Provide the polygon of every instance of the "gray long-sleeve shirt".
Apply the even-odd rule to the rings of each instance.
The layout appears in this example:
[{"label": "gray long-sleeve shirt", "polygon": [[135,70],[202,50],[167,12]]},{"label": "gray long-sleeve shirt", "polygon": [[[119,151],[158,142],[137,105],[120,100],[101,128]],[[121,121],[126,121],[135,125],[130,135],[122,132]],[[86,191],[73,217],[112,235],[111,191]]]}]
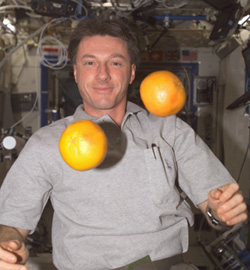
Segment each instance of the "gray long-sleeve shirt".
[{"label": "gray long-sleeve shirt", "polygon": [[[58,269],[63,270],[97,270],[112,269],[128,264],[149,254],[152,260],[157,260],[185,252],[188,248],[188,224],[193,225],[193,218],[190,208],[186,202],[181,199],[176,184],[188,195],[195,205],[207,200],[208,192],[213,189],[228,183],[234,181],[230,175],[205,144],[188,125],[175,116],[160,118],[147,113],[146,111],[134,104],[128,102],[127,111],[120,129],[108,115],[98,118],[85,114],[82,105],[78,107],[74,115],[58,121],[37,131],[29,140],[16,161],[8,173],[0,191],[0,224],[31,230],[35,229],[48,198],[50,198],[54,209],[53,227],[52,234],[54,263]],[[108,138],[108,152],[105,160],[99,167],[86,171],[77,171],[69,167],[60,156],[58,145],[60,137],[67,125],[81,119],[90,119],[100,124],[103,128]]]}]

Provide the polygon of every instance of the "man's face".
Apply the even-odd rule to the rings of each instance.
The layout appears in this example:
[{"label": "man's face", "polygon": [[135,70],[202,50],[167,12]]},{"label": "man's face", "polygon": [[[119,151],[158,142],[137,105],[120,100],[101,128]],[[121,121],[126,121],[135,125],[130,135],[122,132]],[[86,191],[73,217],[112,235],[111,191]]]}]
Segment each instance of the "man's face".
[{"label": "man's face", "polygon": [[108,36],[98,36],[86,37],[84,38],[79,45],[77,54],[76,63],[74,66],[74,72],[75,80],[78,85],[79,90],[83,100],[85,111],[93,115],[99,115],[101,111],[111,111],[114,109],[124,108],[127,98],[128,85],[134,81],[136,66],[131,64],[126,42],[120,38]]}]

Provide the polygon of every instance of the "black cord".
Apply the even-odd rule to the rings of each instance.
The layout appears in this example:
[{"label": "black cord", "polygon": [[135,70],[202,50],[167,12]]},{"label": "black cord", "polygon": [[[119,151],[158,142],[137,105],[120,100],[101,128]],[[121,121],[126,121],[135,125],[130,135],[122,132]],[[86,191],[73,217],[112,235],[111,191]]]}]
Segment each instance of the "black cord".
[{"label": "black cord", "polygon": [[237,179],[237,183],[239,183],[241,174],[243,169],[244,165],[245,164],[249,149],[250,143],[250,126],[248,127],[249,129],[248,144],[246,150],[242,165],[241,166],[239,174]]}]

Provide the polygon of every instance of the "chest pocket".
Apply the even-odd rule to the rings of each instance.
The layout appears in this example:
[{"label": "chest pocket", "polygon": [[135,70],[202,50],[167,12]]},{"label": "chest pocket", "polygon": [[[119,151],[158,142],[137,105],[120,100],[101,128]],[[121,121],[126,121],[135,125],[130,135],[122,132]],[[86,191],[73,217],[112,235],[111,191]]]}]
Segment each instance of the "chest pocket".
[{"label": "chest pocket", "polygon": [[145,153],[146,166],[148,171],[148,175],[152,197],[154,202],[159,205],[159,204],[174,203],[174,204],[179,202],[179,193],[176,187],[177,167],[174,153],[170,146],[165,146],[161,148],[154,144],[152,144],[151,148],[145,150],[144,155]]}]

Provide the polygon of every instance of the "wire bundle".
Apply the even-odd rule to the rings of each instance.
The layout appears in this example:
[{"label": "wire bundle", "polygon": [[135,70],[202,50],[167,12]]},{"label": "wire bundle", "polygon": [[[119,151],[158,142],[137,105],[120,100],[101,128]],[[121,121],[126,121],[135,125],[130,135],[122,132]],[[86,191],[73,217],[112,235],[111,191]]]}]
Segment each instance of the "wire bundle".
[{"label": "wire bundle", "polygon": [[[68,58],[68,54],[67,49],[63,43],[55,37],[51,36],[45,36],[43,37],[44,30],[49,26],[53,24],[56,25],[67,19],[68,18],[61,18],[59,19],[55,19],[53,20],[49,23],[44,26],[41,33],[40,38],[37,49],[37,53],[40,57],[40,60],[41,64],[49,68],[57,70],[60,69],[64,68],[67,64]],[[57,57],[55,60],[51,61],[46,56],[45,52],[43,48],[43,44],[46,42],[53,42],[57,44],[56,49],[57,47],[58,51]]]}]

